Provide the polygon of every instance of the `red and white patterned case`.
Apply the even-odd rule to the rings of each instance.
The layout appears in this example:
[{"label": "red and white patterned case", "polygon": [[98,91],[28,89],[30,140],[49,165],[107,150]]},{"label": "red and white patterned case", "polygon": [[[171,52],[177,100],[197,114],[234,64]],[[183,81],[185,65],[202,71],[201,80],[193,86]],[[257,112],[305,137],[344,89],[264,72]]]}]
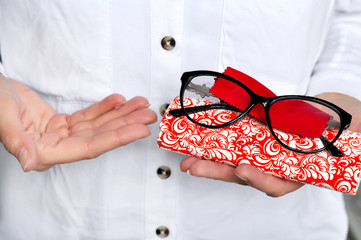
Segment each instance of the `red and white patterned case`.
[{"label": "red and white patterned case", "polygon": [[[162,120],[158,137],[158,144],[161,148],[193,156],[225,163],[234,166],[244,163],[250,164],[257,167],[262,171],[279,177],[310,184],[321,187],[351,194],[356,194],[360,182],[361,162],[361,134],[345,130],[334,145],[344,153],[344,157],[333,157],[326,150],[315,154],[302,154],[291,151],[281,146],[272,136],[267,126],[252,117],[247,116],[241,121],[229,127],[218,129],[203,128],[191,122],[185,116],[181,117],[175,117],[169,114],[169,110],[181,108],[178,96],[169,107]],[[307,150],[315,143],[312,140],[300,142]],[[295,138],[295,135],[289,134],[282,134],[283,142],[290,138]],[[336,134],[331,131],[327,134]]]}]

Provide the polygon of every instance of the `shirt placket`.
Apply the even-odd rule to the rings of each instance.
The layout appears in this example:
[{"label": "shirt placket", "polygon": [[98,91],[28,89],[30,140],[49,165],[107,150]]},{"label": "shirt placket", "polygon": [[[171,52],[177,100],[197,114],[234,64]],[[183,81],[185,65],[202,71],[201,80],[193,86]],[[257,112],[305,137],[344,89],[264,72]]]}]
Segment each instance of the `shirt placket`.
[{"label": "shirt placket", "polygon": [[178,94],[180,81],[179,81],[181,61],[183,0],[152,0],[150,3],[150,37],[151,41],[150,68],[151,77],[149,85],[149,100],[151,104],[151,108],[158,114],[158,122],[150,126],[153,135],[148,139],[148,151],[146,184],[145,199],[145,233],[146,239],[174,239],[176,230],[176,203],[177,189],[176,180],[179,173],[179,161],[177,161],[172,153],[158,148],[156,143],[156,139],[159,128],[159,123],[170,101]]}]

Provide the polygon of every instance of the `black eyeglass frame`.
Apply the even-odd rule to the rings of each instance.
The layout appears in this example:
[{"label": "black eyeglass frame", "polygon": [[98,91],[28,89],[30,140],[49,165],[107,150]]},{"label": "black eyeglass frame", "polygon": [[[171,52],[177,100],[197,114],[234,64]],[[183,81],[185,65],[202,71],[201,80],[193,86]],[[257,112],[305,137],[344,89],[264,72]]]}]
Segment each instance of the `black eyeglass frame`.
[{"label": "black eyeglass frame", "polygon": [[[223,128],[229,126],[242,119],[252,108],[258,104],[261,104],[264,108],[267,125],[275,140],[285,148],[298,153],[304,153],[308,154],[320,152],[326,149],[332,155],[338,157],[342,157],[343,153],[332,144],[337,140],[344,130],[348,128],[352,120],[352,116],[344,110],[336,105],[325,100],[314,97],[299,95],[287,95],[272,97],[265,97],[257,94],[240,81],[232,77],[218,72],[203,70],[184,72],[181,77],[180,104],[182,109],[171,110],[169,113],[174,116],[179,117],[184,115],[192,122],[202,127],[214,129]],[[336,112],[340,118],[340,124],[339,131],[332,141],[327,140],[325,137],[321,136],[321,140],[325,146],[315,150],[301,150],[292,148],[281,141],[277,136],[273,129],[269,115],[269,108],[275,103],[282,100],[288,100],[286,99],[301,100],[305,100],[317,103],[329,108]],[[225,79],[243,88],[250,95],[250,102],[248,107],[244,110],[237,109],[242,112],[240,115],[228,122],[220,125],[212,126],[199,123],[190,117],[187,113],[183,104],[184,97],[184,93],[190,81],[194,78],[200,76],[208,76]],[[222,107],[228,110],[234,110],[235,108],[230,105],[222,105]],[[202,106],[203,110],[208,110],[212,108],[207,106]],[[196,110],[197,112],[202,110]]]}]

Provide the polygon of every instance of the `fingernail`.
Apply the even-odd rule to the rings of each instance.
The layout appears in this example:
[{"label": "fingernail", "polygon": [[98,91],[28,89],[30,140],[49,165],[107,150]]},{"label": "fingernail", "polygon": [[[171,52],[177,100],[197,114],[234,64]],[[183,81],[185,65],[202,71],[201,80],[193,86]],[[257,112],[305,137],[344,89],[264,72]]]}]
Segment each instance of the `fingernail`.
[{"label": "fingernail", "polygon": [[127,101],[122,101],[124,102],[121,102],[113,108],[115,109],[113,110],[116,110],[123,106],[126,102]]},{"label": "fingernail", "polygon": [[249,182],[247,181],[249,180],[244,177],[236,173],[234,174],[243,181],[245,182]]},{"label": "fingernail", "polygon": [[24,171],[25,171],[29,163],[29,154],[26,148],[22,148],[19,153],[19,160],[22,167]]},{"label": "fingernail", "polygon": [[191,176],[189,168],[186,172],[187,174]]}]

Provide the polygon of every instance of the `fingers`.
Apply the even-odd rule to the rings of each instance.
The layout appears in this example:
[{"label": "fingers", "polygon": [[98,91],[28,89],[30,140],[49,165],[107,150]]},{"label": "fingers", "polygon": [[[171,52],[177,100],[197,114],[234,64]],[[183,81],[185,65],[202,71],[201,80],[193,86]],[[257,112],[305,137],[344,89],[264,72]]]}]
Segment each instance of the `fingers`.
[{"label": "fingers", "polygon": [[145,125],[141,124],[131,124],[126,126],[115,131],[109,131],[99,135],[95,137],[88,138],[87,142],[84,146],[87,151],[87,158],[93,158],[98,156],[108,151],[115,149],[115,148],[129,144],[137,140],[148,137],[151,133],[149,129]]},{"label": "fingers", "polygon": [[103,123],[116,118],[124,116],[127,116],[132,113],[140,110],[147,109],[148,109],[149,105],[149,103],[147,99],[143,97],[136,97],[131,99],[115,110],[101,116],[94,121],[94,125],[97,126],[102,125]]},{"label": "fingers", "polygon": [[87,127],[86,124],[81,124],[81,126],[75,126],[71,131],[70,136],[75,137],[79,136],[86,137],[95,136],[107,131],[112,131],[116,129],[124,127],[128,125],[135,124],[142,124],[146,125],[149,124],[154,123],[157,119],[155,112],[149,109],[143,109],[132,112],[125,116],[119,117],[115,119],[109,121],[97,127],[92,128],[90,125],[99,125],[97,124],[93,124],[89,123]]},{"label": "fingers", "polygon": [[186,172],[193,176],[199,177],[203,177],[220,180],[228,182],[233,182],[244,185],[248,185],[261,191],[272,197],[279,197],[296,190],[303,186],[302,183],[291,181],[264,173],[254,166],[247,164],[241,164],[235,168],[231,166],[210,160],[205,160],[193,157],[188,157],[182,161],[180,165],[181,171]]},{"label": "fingers", "polygon": [[72,137],[61,140],[58,145],[51,148],[44,148],[41,152],[40,159],[46,159],[47,164],[67,163],[85,159],[92,159],[106,152],[114,149],[118,147],[126,145],[139,139],[145,138],[150,135],[150,131],[144,124],[131,124],[115,130],[104,132],[95,136],[87,137]]},{"label": "fingers", "polygon": [[228,182],[233,182],[241,184],[244,184],[244,181],[237,177],[234,172],[235,168],[226,164],[220,163],[210,160],[206,160],[193,157],[188,157],[182,161],[180,165],[181,171],[186,172],[193,176],[199,177],[203,177],[220,180]]},{"label": "fingers", "polygon": [[149,103],[147,99],[143,97],[139,96],[133,98],[128,101],[118,109],[118,115],[125,115],[129,114],[129,113],[139,109],[147,108],[149,107]]},{"label": "fingers", "polygon": [[263,192],[272,197],[279,197],[296,190],[304,185],[301,183],[292,181],[273,176],[262,172],[254,166],[247,164],[240,164],[235,170],[235,174],[249,185]]},{"label": "fingers", "polygon": [[[128,121],[131,123],[137,122],[145,124],[149,124],[156,121],[156,114],[149,110],[145,110],[143,109],[148,109],[149,105],[148,101],[142,97],[136,97],[124,103],[116,109],[113,108],[102,111],[102,114],[95,116],[91,119],[85,120],[84,119],[78,122],[73,121],[75,117],[79,119],[77,115],[73,116],[74,114],[70,117],[73,120],[70,120],[69,124],[73,133],[79,132],[83,130],[99,128],[99,127],[108,123],[115,120],[120,121],[114,125],[119,125]],[[135,114],[133,112],[144,110],[142,113],[139,112]],[[140,114],[144,114],[143,116]]]},{"label": "fingers", "polygon": [[83,121],[91,120],[115,108],[120,106],[126,102],[126,101],[124,97],[118,94],[112,94],[104,99],[100,102],[94,104],[85,109],[76,112],[72,114],[69,120],[69,125],[72,126],[77,123]]}]

